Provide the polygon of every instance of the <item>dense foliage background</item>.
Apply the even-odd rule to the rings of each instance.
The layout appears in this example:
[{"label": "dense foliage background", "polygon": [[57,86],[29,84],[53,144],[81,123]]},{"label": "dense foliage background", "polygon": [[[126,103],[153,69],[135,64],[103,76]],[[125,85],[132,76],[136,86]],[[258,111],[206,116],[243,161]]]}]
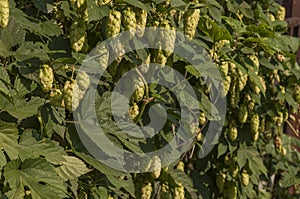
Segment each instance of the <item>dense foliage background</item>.
[{"label": "dense foliage background", "polygon": [[[146,0],[142,1],[132,0],[31,0],[0,0],[0,107],[0,198],[42,198],[164,198],[296,198],[300,197],[300,156],[294,146],[300,146],[300,141],[285,134],[283,129],[292,113],[296,112],[300,101],[300,72],[295,55],[300,41],[287,35],[287,24],[284,20],[284,9],[272,0],[243,1],[235,0],[201,0],[192,2],[177,0]],[[115,82],[128,70],[142,63],[154,62],[171,66],[187,77],[190,83],[199,95],[201,113],[199,118],[200,126],[196,128],[195,141],[192,147],[174,164],[155,173],[131,174],[116,171],[95,160],[85,149],[78,138],[72,117],[72,99],[80,101],[89,83],[89,78],[83,75],[80,83],[74,81],[78,68],[89,51],[102,41],[124,30],[139,29],[132,34],[143,34],[141,30],[146,26],[178,30],[195,39],[205,48],[220,71],[224,79],[224,90],[219,94],[227,97],[227,115],[222,135],[212,151],[201,160],[198,156],[209,122],[214,119],[206,108],[212,105],[209,101],[209,86],[205,85],[200,74],[191,68],[188,63],[171,52],[147,49],[133,52],[121,57],[109,67],[105,76],[99,82],[96,106],[99,119],[104,121],[110,131],[106,134],[118,146],[130,151],[142,151],[145,141],[130,139],[116,129],[112,122],[108,101]],[[150,143],[158,148],[162,146],[173,137],[172,127],[181,123],[177,120],[180,109],[170,91],[156,85],[143,86],[136,82],[137,91],[131,103],[130,113],[135,122],[141,125],[147,122],[147,107],[153,103],[163,103],[173,117],[169,119],[160,134]],[[72,96],[77,85],[80,89],[78,96]],[[175,41],[167,37],[166,41]],[[105,62],[105,56],[99,60]]]}]

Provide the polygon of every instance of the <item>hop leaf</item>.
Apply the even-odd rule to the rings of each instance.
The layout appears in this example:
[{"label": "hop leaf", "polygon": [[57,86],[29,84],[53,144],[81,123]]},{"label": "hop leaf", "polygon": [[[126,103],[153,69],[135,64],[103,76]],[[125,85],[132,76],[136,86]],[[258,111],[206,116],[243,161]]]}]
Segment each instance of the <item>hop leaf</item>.
[{"label": "hop leaf", "polygon": [[50,94],[50,104],[55,107],[62,107],[66,106],[64,104],[64,99],[63,101],[64,97],[63,93],[60,89],[57,89],[53,90]]}]

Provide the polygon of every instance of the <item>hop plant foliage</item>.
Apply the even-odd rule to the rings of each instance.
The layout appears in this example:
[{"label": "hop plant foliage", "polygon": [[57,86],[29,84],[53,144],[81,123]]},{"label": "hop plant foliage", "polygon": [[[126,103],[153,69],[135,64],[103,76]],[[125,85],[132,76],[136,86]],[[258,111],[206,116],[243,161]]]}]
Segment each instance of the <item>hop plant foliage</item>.
[{"label": "hop plant foliage", "polygon": [[[0,198],[30,198],[34,199],[49,198],[61,199],[70,198],[142,198],[146,199],[193,198],[239,199],[270,198],[299,198],[299,152],[294,148],[299,144],[299,140],[286,135],[286,127],[297,122],[296,115],[300,101],[300,70],[295,54],[299,47],[299,40],[287,35],[286,9],[272,0],[243,1],[231,0],[227,1],[147,0],[70,0],[40,1],[0,0],[0,194]],[[106,161],[131,171],[124,172],[113,169],[88,153],[89,147],[83,144],[82,135],[79,128],[94,136],[91,140],[94,150],[110,145],[119,149],[117,153],[104,154]],[[195,93],[199,107],[195,105],[195,109],[186,109],[179,97],[193,98],[174,91],[182,88],[182,82],[190,85]],[[177,145],[151,160],[140,162],[129,154],[142,154],[163,149],[172,141]],[[203,61],[198,72],[177,50],[194,59]],[[193,136],[187,147],[185,135],[177,132],[183,125]],[[99,132],[86,128],[86,124],[101,128],[106,139],[98,139]],[[218,110],[219,99],[227,99],[223,105],[227,115],[222,116]],[[124,83],[122,78],[130,70],[138,76]],[[115,109],[119,116],[113,115],[112,107],[126,101],[129,105]],[[170,73],[170,68],[175,69],[185,80],[179,80]],[[151,107],[158,104],[164,108],[166,117]],[[148,28],[164,30],[152,35],[144,29]],[[96,118],[78,114],[82,110],[95,114]],[[126,31],[130,32],[125,39],[115,36]],[[160,64],[160,72],[154,71],[152,63]],[[201,46],[204,50],[195,52],[193,43]],[[128,152],[120,162],[115,157],[123,155],[123,150]],[[158,48],[139,48],[148,43]],[[165,123],[158,128],[152,124],[157,121]],[[149,131],[154,136],[145,138],[142,134]],[[161,169],[169,157],[174,161]],[[191,118],[181,118],[187,112],[191,113]],[[216,123],[221,124],[222,128],[214,129]],[[173,86],[167,89],[161,82]],[[210,151],[206,151],[209,144],[213,147]],[[140,173],[141,166],[147,173]],[[157,82],[145,82],[157,78]],[[218,81],[209,81],[218,76]],[[206,66],[217,68],[207,70]],[[121,84],[121,91],[115,88]],[[183,49],[178,48],[183,41]]]}]

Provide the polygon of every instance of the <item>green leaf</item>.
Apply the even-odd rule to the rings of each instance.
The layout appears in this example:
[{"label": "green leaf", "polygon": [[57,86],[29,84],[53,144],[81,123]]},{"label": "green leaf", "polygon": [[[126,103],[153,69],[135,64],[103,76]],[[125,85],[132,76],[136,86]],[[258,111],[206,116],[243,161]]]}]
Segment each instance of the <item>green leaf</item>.
[{"label": "green leaf", "polygon": [[221,22],[221,12],[217,7],[210,5],[209,4],[208,9],[209,13],[213,19],[217,21],[217,22]]},{"label": "green leaf", "polygon": [[136,0],[124,0],[124,2],[125,2],[132,5],[133,6],[137,7],[144,10],[149,11],[149,8],[144,4],[140,1]]},{"label": "green leaf", "polygon": [[109,15],[109,8],[107,6],[103,6],[99,7],[96,3],[95,1],[91,0],[87,0],[87,6],[88,18],[88,22],[94,21],[98,21],[105,17]]},{"label": "green leaf", "polygon": [[57,23],[56,20],[52,19],[53,20],[50,20],[43,22],[39,24],[41,28],[41,31],[45,33],[45,35],[52,36],[58,36],[62,34],[63,32],[62,30]]},{"label": "green leaf", "polygon": [[0,29],[0,38],[3,42],[5,46],[9,49],[25,41],[25,37],[26,33],[25,31],[20,24],[16,19],[12,18],[9,23],[7,28],[3,29]]},{"label": "green leaf", "polygon": [[19,136],[18,135],[18,130],[13,123],[5,123],[0,120],[0,148],[3,148],[5,152],[8,156],[10,159],[14,159],[18,158],[18,140]]},{"label": "green leaf", "polygon": [[241,145],[241,147],[238,151],[237,156],[237,162],[240,168],[243,168],[246,164],[248,161],[249,169],[250,169],[252,173],[251,178],[252,181],[257,184],[261,173],[267,177],[267,169],[264,164],[262,159],[256,148],[252,147],[248,147],[245,145]]},{"label": "green leaf", "polygon": [[3,111],[7,111],[9,114],[18,119],[21,120],[25,118],[29,117],[35,114],[37,114],[38,109],[44,102],[44,100],[38,97],[31,97],[33,98],[29,101],[27,103],[25,99],[17,101],[17,102],[14,107],[13,105],[9,106],[3,108]]},{"label": "green leaf", "polygon": [[[97,160],[88,155],[79,152],[75,152],[75,154],[87,163],[92,166],[99,171],[104,174],[105,174],[111,184],[110,189],[117,191],[121,189],[124,189],[133,196],[135,195],[134,192],[134,186],[131,175],[130,174],[121,172],[113,169],[103,164]],[[122,176],[126,176],[126,177],[128,180],[127,181],[121,180],[119,177]]]},{"label": "green leaf", "polygon": [[17,49],[15,56],[15,58],[19,61],[24,61],[33,58],[38,58],[43,61],[50,59],[48,58],[50,57],[46,54],[49,53],[44,49],[43,49],[41,44],[39,43],[27,42],[25,43]]},{"label": "green leaf", "polygon": [[62,147],[61,147],[56,143],[52,141],[42,141],[44,140],[38,141],[32,137],[26,137],[22,136],[19,143],[19,156],[21,160],[24,160],[30,158],[36,158],[41,156],[45,157],[46,160],[54,164],[59,164],[65,161],[64,155],[67,155],[64,151]]},{"label": "green leaf", "polygon": [[0,56],[5,58],[8,57],[14,53],[10,52],[9,48],[5,45],[3,41],[0,39]]},{"label": "green leaf", "polygon": [[187,5],[186,4],[184,1],[180,0],[171,0],[170,3],[171,3],[171,7],[174,8],[183,8]]},{"label": "green leaf", "polygon": [[1,80],[0,83],[0,94],[1,94],[9,98],[10,96],[10,92],[8,88],[6,86]]},{"label": "green leaf", "polygon": [[62,166],[57,167],[56,170],[60,177],[64,179],[65,180],[73,180],[79,177],[84,174],[88,173],[91,170],[87,168],[87,167],[83,161],[73,156],[63,156],[64,160],[65,161],[60,162],[60,165]]},{"label": "green leaf", "polygon": [[53,0],[32,0],[32,3],[33,1],[35,7],[40,10],[44,12],[45,13],[50,13],[53,9]]},{"label": "green leaf", "polygon": [[227,149],[227,145],[225,145],[222,143],[221,142],[218,146],[218,154],[217,158],[218,158],[224,154],[226,153]]},{"label": "green leaf", "polygon": [[191,73],[193,76],[197,77],[201,77],[201,75],[199,71],[193,66],[192,65],[188,65],[184,68],[186,68],[187,72]]},{"label": "green leaf", "polygon": [[4,183],[9,185],[11,190],[5,194],[10,198],[14,199],[14,197],[20,198],[24,194],[25,190],[25,186],[30,189],[30,192],[33,199],[51,199],[55,198],[60,199],[67,197],[67,190],[66,186],[61,178],[56,174],[54,167],[50,164],[43,158],[37,158],[35,159],[28,159],[23,162],[18,159],[12,161],[7,164],[4,169],[4,175],[3,173],[5,179]]}]

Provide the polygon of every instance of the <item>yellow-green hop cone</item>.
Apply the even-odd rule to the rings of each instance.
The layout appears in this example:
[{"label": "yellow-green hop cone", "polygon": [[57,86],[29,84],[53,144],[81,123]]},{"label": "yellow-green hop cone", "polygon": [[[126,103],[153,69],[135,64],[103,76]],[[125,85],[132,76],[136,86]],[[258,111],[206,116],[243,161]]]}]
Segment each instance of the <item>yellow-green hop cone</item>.
[{"label": "yellow-green hop cone", "polygon": [[160,64],[161,67],[164,67],[165,66],[167,62],[167,58],[164,54],[162,50],[158,50],[158,51],[155,58],[155,63]]},{"label": "yellow-green hop cone", "polygon": [[238,79],[238,87],[239,91],[242,91],[243,90],[247,83],[248,77],[247,73],[243,73],[240,69],[237,68],[237,74],[239,78]]},{"label": "yellow-green hop cone", "polygon": [[110,0],[97,0],[98,5],[101,6],[102,6],[107,4],[112,1]]},{"label": "yellow-green hop cone", "polygon": [[239,175],[239,171],[240,172],[238,164],[235,162],[231,162],[230,165],[229,170],[230,174],[233,179],[237,179]]},{"label": "yellow-green hop cone", "polygon": [[98,61],[100,68],[101,72],[105,71],[106,70],[108,66],[109,52],[105,46],[99,46],[97,50]]},{"label": "yellow-green hop cone", "polygon": [[199,118],[199,123],[201,126],[205,124],[206,120],[206,118],[204,112],[201,112]]},{"label": "yellow-green hop cone", "polygon": [[85,71],[81,71],[79,72],[78,73],[76,79],[76,83],[77,83],[80,89],[80,90],[85,91],[87,90],[90,84],[90,80],[88,75]]},{"label": "yellow-green hop cone", "polygon": [[75,82],[76,81],[72,80],[70,81],[66,81],[64,87],[63,94],[64,92],[64,103],[67,110],[71,112],[71,111],[76,110],[79,105],[79,103],[83,96],[84,92],[80,90],[78,86]]},{"label": "yellow-green hop cone", "polygon": [[277,20],[281,20],[281,21],[285,20],[286,11],[285,7],[281,6],[279,6],[279,8],[277,12],[276,17]]},{"label": "yellow-green hop cone", "polygon": [[159,157],[158,156],[154,156],[152,159],[150,167],[151,173],[152,178],[156,179],[159,178],[159,177],[161,173],[161,161]]},{"label": "yellow-green hop cone", "polygon": [[266,14],[268,15],[270,21],[272,22],[276,20],[274,15],[271,13]]},{"label": "yellow-green hop cone", "polygon": [[185,166],[183,162],[181,161],[180,161],[177,166],[176,169],[180,171],[184,172],[184,168]]},{"label": "yellow-green hop cone", "polygon": [[252,137],[252,139],[254,142],[258,140],[259,136],[259,127],[260,123],[258,114],[253,114],[255,115],[252,115],[250,123],[250,129]]},{"label": "yellow-green hop cone", "polygon": [[226,174],[224,173],[218,173],[216,176],[216,184],[218,188],[220,193],[221,193],[223,192],[226,180]]},{"label": "yellow-green hop cone", "polygon": [[174,51],[175,42],[176,38],[176,32],[174,28],[172,27],[171,26],[169,21],[168,20],[164,20],[160,22],[159,26],[162,28],[160,32],[159,30],[159,36],[161,43],[161,47],[163,50],[166,57],[169,57]]},{"label": "yellow-green hop cone", "polygon": [[70,30],[70,43],[73,51],[78,52],[82,51],[83,48],[85,44],[86,40],[86,24],[85,22],[80,20],[81,19],[76,19],[72,24]]},{"label": "yellow-green hop cone", "polygon": [[130,34],[132,38],[135,34],[136,30],[136,17],[135,12],[131,9],[133,8],[128,7],[123,11],[122,16],[122,23],[125,28],[126,31],[127,29],[130,33]]},{"label": "yellow-green hop cone", "polygon": [[170,188],[169,190],[168,182],[164,183],[163,183],[161,187],[160,198],[163,199],[168,199],[172,198],[171,195]]},{"label": "yellow-green hop cone", "polygon": [[106,34],[107,38],[111,37],[120,33],[121,25],[121,13],[119,11],[115,10],[111,10],[109,15],[107,24],[106,29]]},{"label": "yellow-green hop cone", "polygon": [[226,76],[228,75],[229,67],[229,63],[226,61],[222,62],[219,66],[218,64],[220,70],[224,73],[225,77]]},{"label": "yellow-green hop cone", "polygon": [[115,39],[111,41],[111,45],[114,53],[115,53],[115,59],[119,64],[123,58],[125,54],[125,47],[122,42],[119,39]]},{"label": "yellow-green hop cone", "polygon": [[9,0],[0,0],[0,28],[4,28],[7,27],[9,20]]},{"label": "yellow-green hop cone", "polygon": [[75,9],[80,11],[84,11],[86,8],[86,0],[70,0],[71,6]]},{"label": "yellow-green hop cone", "polygon": [[136,9],[136,35],[141,38],[142,37],[143,37],[145,30],[145,29],[147,22],[147,11],[146,11],[142,9]]},{"label": "yellow-green hop cone", "polygon": [[143,98],[145,91],[145,87],[143,82],[141,78],[137,78],[139,79],[135,80],[134,89],[135,87],[134,96],[134,100],[137,102],[141,101]]},{"label": "yellow-green hop cone", "polygon": [[245,123],[247,121],[248,115],[248,109],[246,104],[242,104],[240,107],[238,114],[238,118],[240,123]]},{"label": "yellow-green hop cone", "polygon": [[248,56],[250,59],[254,64],[258,69],[260,65],[260,64],[257,56],[255,55],[250,55]]},{"label": "yellow-green hop cone", "polygon": [[149,183],[142,187],[141,190],[141,199],[149,199],[151,198],[152,190],[152,185],[149,181]]},{"label": "yellow-green hop cone", "polygon": [[64,102],[64,97],[63,92],[59,89],[53,89],[55,90],[51,91],[50,96],[50,104],[55,107],[65,107]]},{"label": "yellow-green hop cone", "polygon": [[220,97],[226,97],[230,89],[231,81],[231,76],[227,75],[225,78],[225,81],[224,79],[223,84],[220,95],[222,96]]},{"label": "yellow-green hop cone", "polygon": [[230,125],[228,129],[228,139],[231,141],[236,141],[236,140],[238,136],[238,131],[236,126],[232,125]]},{"label": "yellow-green hop cone", "polygon": [[187,35],[190,39],[194,38],[198,24],[200,15],[200,9],[188,9],[184,15],[184,34]]},{"label": "yellow-green hop cone", "polygon": [[48,92],[52,89],[52,85],[54,81],[54,76],[52,68],[48,65],[47,64],[43,64],[40,70],[39,71],[39,77],[42,89],[44,92]]},{"label": "yellow-green hop cone", "polygon": [[129,108],[129,114],[131,118],[132,119],[136,118],[139,114],[139,108],[137,104],[136,103],[132,103],[134,104]]},{"label": "yellow-green hop cone", "polygon": [[243,169],[242,172],[241,176],[242,174],[241,178],[242,176],[241,180],[242,178],[242,183],[245,187],[246,186],[249,184],[249,175],[246,169]]},{"label": "yellow-green hop cone", "polygon": [[185,197],[184,192],[185,194],[184,187],[181,183],[177,183],[177,186],[175,187],[174,194],[174,199],[184,199]]},{"label": "yellow-green hop cone", "polygon": [[293,92],[293,97],[295,101],[299,104],[300,104],[300,88],[298,85],[295,89],[294,94]]}]

